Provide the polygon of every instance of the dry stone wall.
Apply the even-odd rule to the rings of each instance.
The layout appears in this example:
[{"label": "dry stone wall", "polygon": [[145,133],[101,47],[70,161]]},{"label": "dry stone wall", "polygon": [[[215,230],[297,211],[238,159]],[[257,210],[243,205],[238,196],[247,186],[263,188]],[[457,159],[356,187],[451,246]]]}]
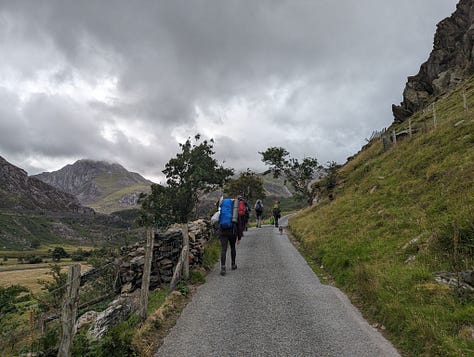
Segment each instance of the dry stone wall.
[{"label": "dry stone wall", "polygon": [[[180,225],[174,225],[163,233],[155,233],[154,237],[152,266],[151,271],[150,290],[153,290],[164,284],[168,284],[171,280],[182,249],[183,237]],[[129,247],[125,247],[121,249],[121,256],[118,260],[119,270],[119,278],[122,293],[129,293],[141,287],[141,283],[145,256],[145,242],[139,242],[134,245]],[[195,266],[202,265],[203,254],[205,245],[211,236],[211,225],[206,221],[201,219],[188,224],[190,248],[190,267]]]}]

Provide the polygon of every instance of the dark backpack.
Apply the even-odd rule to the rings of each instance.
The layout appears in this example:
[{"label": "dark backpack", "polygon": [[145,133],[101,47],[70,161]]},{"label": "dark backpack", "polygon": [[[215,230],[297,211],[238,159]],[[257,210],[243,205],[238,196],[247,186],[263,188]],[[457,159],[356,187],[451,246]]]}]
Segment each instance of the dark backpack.
[{"label": "dark backpack", "polygon": [[262,213],[261,212],[263,211],[263,208],[261,202],[257,202],[257,203],[255,207],[256,212]]},{"label": "dark backpack", "polygon": [[233,200],[229,198],[227,198],[222,201],[221,206],[219,220],[219,224],[220,228],[224,229],[228,229],[233,227],[232,222]]}]

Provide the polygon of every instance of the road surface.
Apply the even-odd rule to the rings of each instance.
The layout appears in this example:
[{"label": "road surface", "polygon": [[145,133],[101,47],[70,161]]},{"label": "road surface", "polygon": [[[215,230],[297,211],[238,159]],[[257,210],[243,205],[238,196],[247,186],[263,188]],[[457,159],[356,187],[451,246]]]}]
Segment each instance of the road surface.
[{"label": "road surface", "polygon": [[[285,233],[281,234],[271,225],[259,229],[253,228],[246,232],[237,250],[237,271],[230,270],[230,252],[228,252],[227,275],[219,276],[220,264],[206,277],[206,283],[199,288],[158,351],[154,356],[342,356],[400,356],[393,346],[376,330],[369,325],[341,291],[331,286],[323,285],[291,243]],[[281,224],[286,226],[286,219],[282,219]]]}]

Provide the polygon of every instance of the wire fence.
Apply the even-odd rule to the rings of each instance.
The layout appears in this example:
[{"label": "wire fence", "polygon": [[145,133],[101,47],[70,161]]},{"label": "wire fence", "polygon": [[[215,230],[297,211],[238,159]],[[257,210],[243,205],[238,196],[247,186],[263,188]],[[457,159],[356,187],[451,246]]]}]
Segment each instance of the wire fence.
[{"label": "wire fence", "polygon": [[[142,241],[131,246],[122,247],[116,256],[107,258],[101,257],[95,262],[93,267],[68,280],[58,266],[57,270],[50,272],[53,277],[45,287],[44,293],[34,295],[34,303],[27,303],[21,307],[22,317],[17,320],[14,325],[3,326],[0,343],[0,356],[11,356],[18,345],[29,345],[29,353],[42,353],[44,347],[34,342],[46,338],[50,332],[61,330],[60,325],[61,317],[65,309],[64,302],[71,287],[77,284],[78,298],[73,303],[79,317],[89,312],[103,310],[108,304],[122,293],[130,293],[141,288],[147,247]],[[165,232],[152,232],[150,262],[151,269],[148,280],[150,290],[169,285],[176,274],[176,267],[182,258],[183,242],[183,232],[179,226],[173,226]],[[210,239],[211,230],[207,222],[202,221],[195,224],[190,224],[188,233],[189,241],[187,247],[189,251],[187,261],[194,266],[201,265],[205,243]]]},{"label": "wire fence", "polygon": [[440,115],[440,113],[449,112],[455,108],[457,112],[472,113],[474,97],[471,84],[467,84],[459,90],[451,94],[452,99],[449,104],[438,104],[438,102],[434,102],[425,107],[416,118],[411,117],[400,125],[391,129],[387,128],[373,131],[369,139],[365,139],[368,143],[378,140],[382,140],[385,151],[389,149],[405,138],[412,138],[413,136],[425,134],[433,130],[436,130],[440,123],[450,117],[450,114],[446,114]]}]

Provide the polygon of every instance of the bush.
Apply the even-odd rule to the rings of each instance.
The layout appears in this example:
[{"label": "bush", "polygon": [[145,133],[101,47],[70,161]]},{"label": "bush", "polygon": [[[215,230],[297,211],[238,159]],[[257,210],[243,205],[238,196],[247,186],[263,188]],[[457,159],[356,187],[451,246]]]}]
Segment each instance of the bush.
[{"label": "bush", "polygon": [[55,247],[51,254],[53,262],[54,261],[60,261],[61,258],[65,258],[69,257],[69,255],[65,250],[64,248],[60,247]]},{"label": "bush", "polygon": [[192,270],[190,273],[190,280],[192,284],[201,284],[205,283],[205,278],[203,274],[200,271],[196,270]]},{"label": "bush", "polygon": [[91,256],[91,252],[82,250],[83,249],[79,248],[71,254],[71,260],[74,261],[83,261],[87,259],[87,258]]},{"label": "bush", "polygon": [[26,262],[28,264],[38,264],[43,262],[43,259],[39,256],[27,256],[24,258],[24,262]]}]

